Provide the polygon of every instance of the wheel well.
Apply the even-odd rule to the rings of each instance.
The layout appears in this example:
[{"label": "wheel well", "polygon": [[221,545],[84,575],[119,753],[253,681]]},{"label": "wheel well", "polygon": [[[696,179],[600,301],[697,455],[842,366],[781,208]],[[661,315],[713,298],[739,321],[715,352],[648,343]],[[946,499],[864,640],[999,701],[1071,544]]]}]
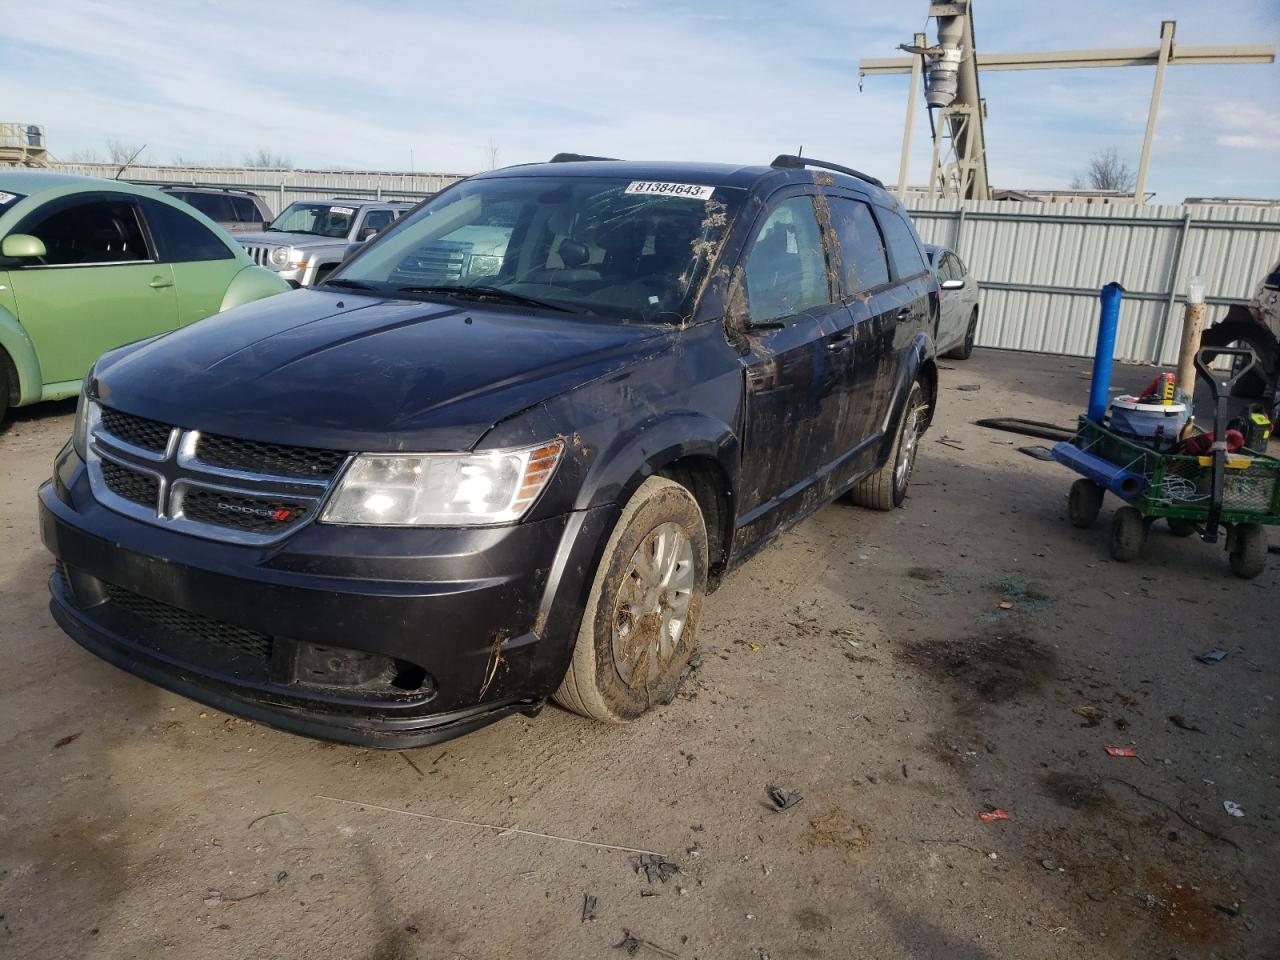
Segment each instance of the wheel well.
[{"label": "wheel well", "polygon": [[20,398],[20,384],[16,366],[8,353],[4,348],[0,346],[0,373],[4,374],[7,387],[9,406],[16,406]]},{"label": "wheel well", "polygon": [[658,471],[658,475],[679,483],[692,493],[699,505],[707,528],[711,583],[717,583],[725,567],[732,537],[733,521],[733,494],[727,475],[719,463],[711,457],[689,456],[668,464]]},{"label": "wheel well", "polygon": [[929,416],[925,426],[926,430],[932,420],[935,412],[938,387],[938,372],[935,360],[929,359],[922,363],[918,378],[925,388],[929,405]]}]

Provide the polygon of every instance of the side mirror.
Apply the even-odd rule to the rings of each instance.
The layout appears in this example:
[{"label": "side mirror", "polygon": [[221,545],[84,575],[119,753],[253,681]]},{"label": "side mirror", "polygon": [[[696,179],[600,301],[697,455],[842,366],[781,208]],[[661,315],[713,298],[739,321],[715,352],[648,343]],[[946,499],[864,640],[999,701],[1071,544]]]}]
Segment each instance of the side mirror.
[{"label": "side mirror", "polygon": [[365,242],[377,235],[378,229],[374,227],[364,227],[358,232],[357,241],[361,243]]},{"label": "side mirror", "polygon": [[0,246],[0,254],[7,258],[20,259],[34,259],[46,257],[47,251],[45,245],[38,237],[26,234],[10,234],[4,238]]},{"label": "side mirror", "polygon": [[955,290],[964,288],[966,284],[966,281],[962,279],[950,279],[942,282],[940,286],[942,290]]}]

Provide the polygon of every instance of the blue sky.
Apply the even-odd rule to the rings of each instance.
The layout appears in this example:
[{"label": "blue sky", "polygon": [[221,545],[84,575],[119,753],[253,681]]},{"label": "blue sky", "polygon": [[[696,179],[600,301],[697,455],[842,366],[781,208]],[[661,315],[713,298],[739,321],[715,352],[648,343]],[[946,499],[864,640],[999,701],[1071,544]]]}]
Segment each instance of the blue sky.
[{"label": "blue sky", "polygon": [[[408,169],[411,150],[417,170],[468,172],[487,166],[491,141],[502,164],[544,159],[560,149],[627,157],[758,162],[797,148],[895,180],[906,100],[906,77],[869,77],[859,93],[856,63],[861,56],[891,56],[925,21],[927,0],[835,0],[803,2],[592,2],[488,3],[366,2],[245,3],[227,0],[158,5],[124,0],[4,0],[11,8],[0,47],[4,119],[43,123],[55,155],[98,149],[111,137],[148,146],[143,161],[186,159],[235,164],[260,147],[288,156],[296,166]],[[1096,150],[1114,145],[1136,167],[1154,70],[1124,69],[985,74],[989,168],[997,187],[1063,187]],[[1148,185],[1166,203],[1191,195],[1280,196],[1280,66],[1170,68]],[[975,0],[975,22],[979,51],[1157,46],[1161,19],[1178,20],[1177,41],[1190,45],[1280,41],[1280,3],[1270,0],[1158,3],[1093,0],[1057,5]],[[911,170],[913,183],[926,180],[930,140],[920,110]]]}]

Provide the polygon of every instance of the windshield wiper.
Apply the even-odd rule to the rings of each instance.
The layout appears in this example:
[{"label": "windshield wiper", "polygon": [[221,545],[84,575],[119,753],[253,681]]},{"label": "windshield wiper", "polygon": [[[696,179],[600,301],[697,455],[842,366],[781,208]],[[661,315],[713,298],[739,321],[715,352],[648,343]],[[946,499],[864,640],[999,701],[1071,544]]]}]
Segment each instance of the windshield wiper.
[{"label": "windshield wiper", "polygon": [[434,285],[424,286],[404,286],[396,288],[397,292],[454,295],[479,299],[491,299],[519,305],[529,306],[563,312],[574,312],[571,308],[547,301],[512,292],[501,288],[488,286]]},{"label": "windshield wiper", "polygon": [[367,283],[360,281],[341,278],[331,278],[322,282],[319,286],[328,286],[367,291],[376,291],[375,287]]}]

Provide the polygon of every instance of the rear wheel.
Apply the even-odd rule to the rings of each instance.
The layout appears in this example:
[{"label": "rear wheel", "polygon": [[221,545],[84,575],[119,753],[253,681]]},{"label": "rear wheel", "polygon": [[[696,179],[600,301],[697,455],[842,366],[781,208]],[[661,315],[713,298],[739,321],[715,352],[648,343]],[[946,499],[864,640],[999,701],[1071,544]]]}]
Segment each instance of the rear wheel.
[{"label": "rear wheel", "polygon": [[849,491],[848,499],[855,504],[873,509],[886,511],[901,506],[904,502],[918,451],[920,436],[927,422],[928,406],[923,386],[917,380],[911,387],[891,455],[883,466],[859,482]]},{"label": "rear wheel", "polygon": [[1084,529],[1092,527],[1098,518],[1104,498],[1104,488],[1091,480],[1080,478],[1073,483],[1070,489],[1068,501],[1069,518],[1073,526]]},{"label": "rear wheel", "polygon": [[567,709],[597,720],[617,723],[636,719],[655,704],[669,700],[690,657],[707,582],[708,554],[706,529],[699,506],[688,489],[668,479],[653,476],[645,481],[626,505],[605,548],[575,644],[572,661],[554,699]]},{"label": "rear wheel", "polygon": [[1112,557],[1119,562],[1130,562],[1139,558],[1145,544],[1147,529],[1143,516],[1135,507],[1123,506],[1116,510],[1112,522],[1110,547]]},{"label": "rear wheel", "polygon": [[1237,526],[1232,531],[1228,544],[1230,565],[1233,572],[1241,578],[1252,579],[1264,572],[1268,550],[1264,528],[1260,525],[1246,524]]},{"label": "rear wheel", "polygon": [[958,346],[949,351],[945,356],[952,359],[966,360],[970,358],[972,353],[976,336],[976,329],[978,316],[976,308],[972,313],[967,327],[964,341]]}]

